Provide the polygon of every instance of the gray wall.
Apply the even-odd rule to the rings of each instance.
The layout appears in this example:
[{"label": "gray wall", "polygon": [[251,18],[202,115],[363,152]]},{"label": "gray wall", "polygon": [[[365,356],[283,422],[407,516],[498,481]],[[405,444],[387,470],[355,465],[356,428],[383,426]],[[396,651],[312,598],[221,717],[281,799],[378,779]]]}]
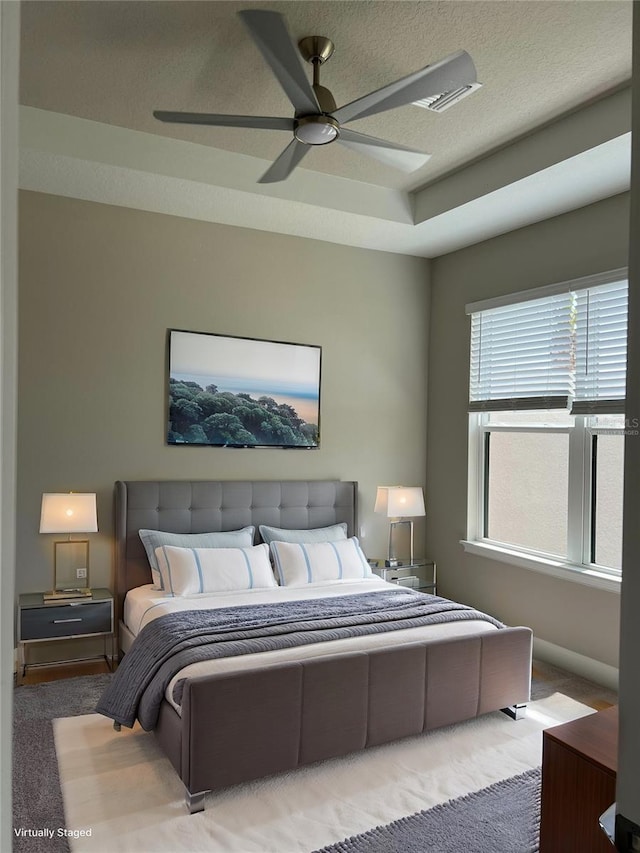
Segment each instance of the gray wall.
[{"label": "gray wall", "polygon": [[627,264],[629,197],[624,194],[437,259],[432,264],[431,340],[430,345],[427,487],[430,510],[427,517],[427,551],[438,561],[441,594],[484,608],[510,624],[532,626],[536,637],[615,667],[618,661],[619,595],[548,576],[466,553],[458,542],[466,537],[467,485],[469,322],[464,310],[466,303],[620,267]]},{"label": "gray wall", "polygon": [[[387,520],[372,513],[377,484],[422,484],[426,463],[426,383],[430,264],[426,260],[190,220],[24,191],[20,197],[20,274],[17,592],[38,591],[51,586],[53,537],[37,533],[42,491],[96,491],[100,533],[91,535],[91,583],[108,586],[112,583],[112,492],[115,479],[157,478],[234,479],[337,478],[359,480],[362,542],[369,556],[385,552]],[[168,327],[322,345],[321,448],[315,451],[168,447],[165,441],[165,368],[166,333]],[[418,548],[424,540],[422,526],[417,524]]]}]

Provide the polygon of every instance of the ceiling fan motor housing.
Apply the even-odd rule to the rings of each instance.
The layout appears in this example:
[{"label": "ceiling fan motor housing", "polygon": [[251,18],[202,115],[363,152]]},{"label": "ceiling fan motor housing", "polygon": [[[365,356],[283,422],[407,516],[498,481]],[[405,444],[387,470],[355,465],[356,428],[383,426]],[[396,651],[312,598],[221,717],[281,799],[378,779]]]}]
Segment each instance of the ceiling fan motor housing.
[{"label": "ceiling fan motor housing", "polygon": [[314,83],[313,88],[319,103],[321,109],[323,113],[331,113],[335,111],[337,107],[335,100],[330,90],[323,86]]}]

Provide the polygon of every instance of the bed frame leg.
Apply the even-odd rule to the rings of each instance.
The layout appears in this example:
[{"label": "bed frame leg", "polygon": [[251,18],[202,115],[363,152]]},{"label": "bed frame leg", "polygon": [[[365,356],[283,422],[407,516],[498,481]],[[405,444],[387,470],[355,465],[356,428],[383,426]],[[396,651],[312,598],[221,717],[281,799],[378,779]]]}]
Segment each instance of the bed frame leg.
[{"label": "bed frame leg", "polygon": [[185,803],[190,814],[194,814],[205,810],[205,796],[206,792],[201,792],[193,794],[187,789],[185,789]]},{"label": "bed frame leg", "polygon": [[500,709],[503,713],[517,721],[518,720],[523,719],[526,715],[526,710],[527,706],[525,702],[520,704],[516,704]]},{"label": "bed frame leg", "polygon": [[114,721],[113,725],[113,729],[117,732],[120,732],[121,730],[121,724],[119,723],[120,722]]}]

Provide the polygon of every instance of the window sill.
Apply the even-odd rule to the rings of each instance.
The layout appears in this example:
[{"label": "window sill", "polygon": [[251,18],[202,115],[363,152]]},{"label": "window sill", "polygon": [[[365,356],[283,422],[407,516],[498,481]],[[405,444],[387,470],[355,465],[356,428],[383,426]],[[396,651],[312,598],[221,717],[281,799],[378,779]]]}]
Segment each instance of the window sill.
[{"label": "window sill", "polygon": [[538,557],[486,542],[461,540],[461,544],[466,552],[513,565],[525,569],[540,572],[558,578],[579,583],[606,591],[620,593],[621,578],[612,576],[605,572],[575,564]]}]

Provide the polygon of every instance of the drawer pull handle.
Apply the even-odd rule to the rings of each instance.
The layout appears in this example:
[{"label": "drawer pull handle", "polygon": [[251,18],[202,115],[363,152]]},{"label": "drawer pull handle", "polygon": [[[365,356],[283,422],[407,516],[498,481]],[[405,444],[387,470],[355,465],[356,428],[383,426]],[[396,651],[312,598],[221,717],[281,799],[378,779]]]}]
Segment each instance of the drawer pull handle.
[{"label": "drawer pull handle", "polygon": [[83,618],[69,618],[67,619],[61,619],[53,620],[53,624],[60,624],[64,623],[81,622]]}]

